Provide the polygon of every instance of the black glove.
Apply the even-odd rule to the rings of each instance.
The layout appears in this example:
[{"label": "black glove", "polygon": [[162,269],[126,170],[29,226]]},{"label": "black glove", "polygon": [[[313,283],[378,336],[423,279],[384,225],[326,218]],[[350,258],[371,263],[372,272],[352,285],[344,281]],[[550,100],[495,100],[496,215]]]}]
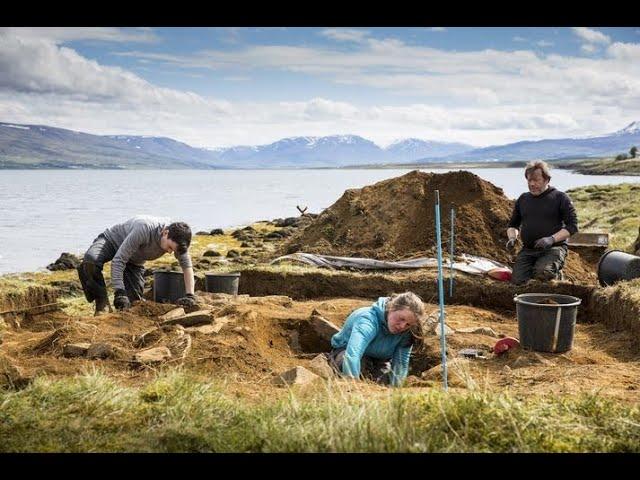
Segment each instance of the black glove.
[{"label": "black glove", "polygon": [[549,236],[547,237],[543,237],[537,240],[534,245],[535,248],[546,249],[552,247],[555,242],[553,236]]},{"label": "black glove", "polygon": [[125,310],[130,308],[131,304],[125,290],[117,289],[115,292],[114,301],[114,305],[117,310]]},{"label": "black glove", "polygon": [[197,305],[197,300],[195,295],[190,293],[188,293],[183,297],[181,298],[176,301],[177,304],[182,306],[191,307]]},{"label": "black glove", "polygon": [[506,243],[506,249],[510,251],[515,249],[516,239],[517,238],[512,238],[514,239],[509,239]]}]

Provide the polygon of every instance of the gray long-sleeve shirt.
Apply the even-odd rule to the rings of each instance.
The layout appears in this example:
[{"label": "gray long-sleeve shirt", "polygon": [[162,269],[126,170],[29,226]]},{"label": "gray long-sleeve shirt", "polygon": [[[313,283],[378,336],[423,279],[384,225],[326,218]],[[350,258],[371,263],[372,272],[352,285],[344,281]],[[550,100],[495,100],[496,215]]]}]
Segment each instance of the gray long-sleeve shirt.
[{"label": "gray long-sleeve shirt", "polygon": [[[145,261],[157,259],[166,253],[160,246],[161,231],[172,222],[167,218],[155,217],[140,215],[131,218],[125,222],[106,229],[103,235],[118,249],[111,263],[111,281],[114,289],[125,289],[123,275],[126,264],[130,262],[135,265],[143,266]],[[183,269],[192,268],[192,263],[188,251],[181,255],[173,253]]]}]

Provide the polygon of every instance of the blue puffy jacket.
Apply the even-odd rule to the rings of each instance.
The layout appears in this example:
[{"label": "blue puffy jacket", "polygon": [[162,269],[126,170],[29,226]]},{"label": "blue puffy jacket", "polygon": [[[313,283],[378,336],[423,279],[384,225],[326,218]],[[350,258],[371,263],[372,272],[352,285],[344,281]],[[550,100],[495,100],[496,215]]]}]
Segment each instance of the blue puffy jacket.
[{"label": "blue puffy jacket", "polygon": [[333,348],[346,348],[342,369],[344,376],[359,378],[361,370],[361,359],[363,355],[382,360],[391,360],[391,384],[398,387],[407,376],[412,345],[412,334],[408,331],[398,334],[390,334],[385,316],[385,307],[388,297],[381,297],[370,307],[364,307],[354,310],[347,318],[340,332],[333,335],[331,342]]}]

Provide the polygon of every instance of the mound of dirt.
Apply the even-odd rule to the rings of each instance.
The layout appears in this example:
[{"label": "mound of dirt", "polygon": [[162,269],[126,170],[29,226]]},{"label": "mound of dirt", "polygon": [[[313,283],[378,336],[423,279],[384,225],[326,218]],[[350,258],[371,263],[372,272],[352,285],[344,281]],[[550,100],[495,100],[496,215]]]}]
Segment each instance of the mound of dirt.
[{"label": "mound of dirt", "polygon": [[[402,176],[390,179],[359,189],[347,189],[342,197],[318,216],[314,222],[288,240],[283,246],[282,254],[299,250],[310,253],[355,257],[366,257],[384,260],[395,260],[436,255],[435,209],[435,191],[439,190],[442,250],[446,255],[450,250],[451,208],[455,208],[455,252],[481,256],[512,265],[514,258],[505,248],[507,226],[515,202],[506,197],[502,189],[467,171],[461,171],[438,174],[413,171]],[[565,272],[569,278],[581,281],[592,281],[591,266],[582,261],[579,255],[568,256]]]}]

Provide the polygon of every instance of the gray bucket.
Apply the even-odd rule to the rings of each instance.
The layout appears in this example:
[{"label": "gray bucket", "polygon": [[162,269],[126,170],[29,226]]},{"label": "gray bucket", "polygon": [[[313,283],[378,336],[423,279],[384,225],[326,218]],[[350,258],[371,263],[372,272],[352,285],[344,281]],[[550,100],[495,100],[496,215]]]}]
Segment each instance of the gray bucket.
[{"label": "gray bucket", "polygon": [[231,273],[205,273],[205,291],[215,293],[223,293],[237,295],[238,293],[240,274],[239,272],[235,272]]},{"label": "gray bucket", "polygon": [[597,266],[598,278],[600,285],[604,287],[612,285],[618,281],[629,280],[636,278],[640,278],[640,257],[618,250],[610,250],[603,255],[600,259]]},{"label": "gray bucket", "polygon": [[153,298],[155,302],[162,303],[173,303],[180,298],[184,297],[186,293],[184,281],[184,276],[182,272],[166,271],[155,271],[154,274],[153,290],[154,294]]},{"label": "gray bucket", "polygon": [[520,344],[523,348],[537,351],[558,353],[570,350],[572,346],[578,306],[582,303],[580,298],[567,295],[539,293],[519,294],[515,298]]}]

